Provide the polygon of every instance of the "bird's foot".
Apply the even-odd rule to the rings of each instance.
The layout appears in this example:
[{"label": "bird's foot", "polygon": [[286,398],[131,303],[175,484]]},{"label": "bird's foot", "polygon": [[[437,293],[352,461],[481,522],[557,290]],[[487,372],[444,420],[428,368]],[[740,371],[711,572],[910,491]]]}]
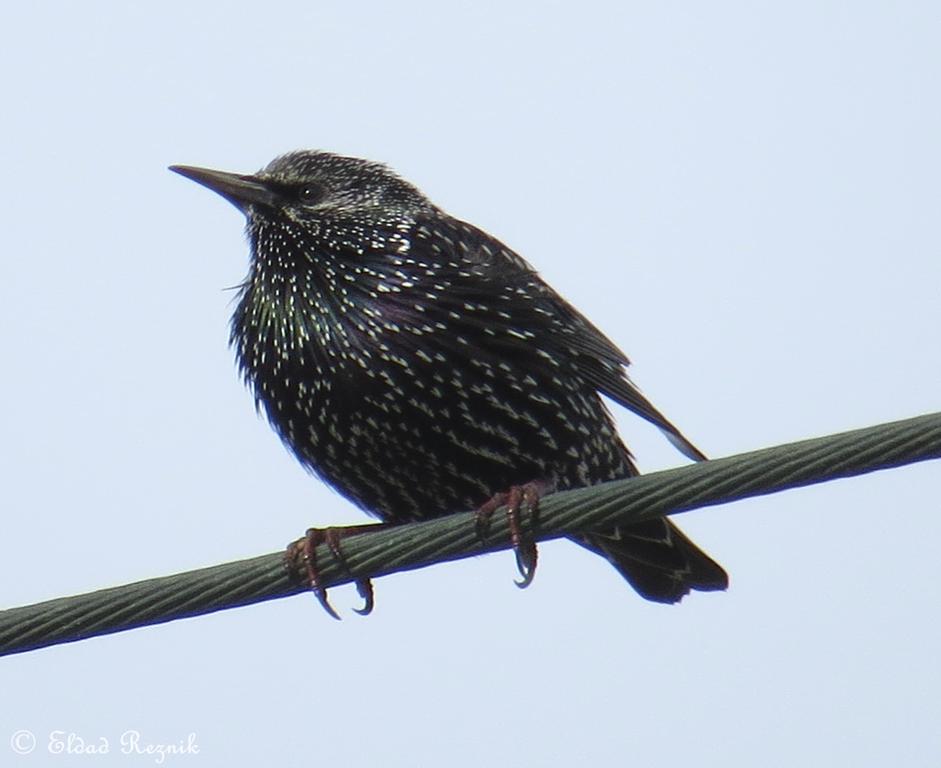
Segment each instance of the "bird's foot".
[{"label": "bird's foot", "polygon": [[[384,526],[380,524],[342,527],[309,528],[303,537],[288,545],[285,555],[286,565],[292,574],[303,573],[303,582],[315,595],[326,612],[338,621],[340,617],[329,602],[326,589],[323,585],[321,573],[317,562],[316,549],[320,544],[325,544],[341,568],[349,572],[346,559],[340,546],[340,540],[345,537],[374,531]],[[371,580],[367,578],[356,579],[356,587],[364,602],[363,607],[353,610],[361,615],[368,615],[374,608],[374,593]]]},{"label": "bird's foot", "polygon": [[524,533],[521,522],[521,509],[525,507],[530,517],[530,529],[534,528],[538,520],[538,507],[540,499],[547,489],[547,484],[540,481],[531,481],[522,485],[511,486],[506,492],[499,492],[495,494],[477,510],[475,519],[478,535],[482,538],[486,536],[492,516],[497,509],[506,505],[508,523],[512,545],[514,550],[518,569],[522,577],[521,581],[515,582],[518,587],[525,588],[532,583],[537,565],[538,553],[536,544],[532,537]]}]

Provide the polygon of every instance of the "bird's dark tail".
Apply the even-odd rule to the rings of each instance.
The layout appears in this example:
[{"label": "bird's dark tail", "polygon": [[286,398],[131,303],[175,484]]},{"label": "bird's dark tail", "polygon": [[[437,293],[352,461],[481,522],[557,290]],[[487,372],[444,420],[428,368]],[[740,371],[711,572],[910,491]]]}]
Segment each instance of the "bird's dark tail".
[{"label": "bird's dark tail", "polygon": [[607,559],[621,573],[640,595],[649,600],[664,603],[676,603],[692,590],[706,591],[725,590],[728,586],[728,577],[724,569],[701,550],[665,517],[617,527],[608,531],[587,534],[572,538],[576,542]]}]

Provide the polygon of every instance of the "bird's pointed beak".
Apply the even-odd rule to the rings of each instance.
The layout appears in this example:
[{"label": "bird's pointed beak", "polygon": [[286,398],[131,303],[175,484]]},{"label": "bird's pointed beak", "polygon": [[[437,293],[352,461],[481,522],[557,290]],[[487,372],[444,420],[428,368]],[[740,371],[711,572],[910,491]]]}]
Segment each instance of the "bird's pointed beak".
[{"label": "bird's pointed beak", "polygon": [[198,167],[179,165],[171,165],[169,169],[206,187],[222,196],[243,212],[252,204],[259,204],[267,206],[275,206],[277,199],[275,193],[256,177],[251,175],[242,175]]}]

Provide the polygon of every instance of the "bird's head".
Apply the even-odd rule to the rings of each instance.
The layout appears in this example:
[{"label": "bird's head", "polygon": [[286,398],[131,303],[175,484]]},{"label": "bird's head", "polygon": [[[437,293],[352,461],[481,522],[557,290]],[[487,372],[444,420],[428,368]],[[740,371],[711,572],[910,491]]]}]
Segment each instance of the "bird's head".
[{"label": "bird's head", "polygon": [[315,359],[321,370],[334,370],[352,356],[361,361],[380,335],[401,337],[400,324],[426,321],[415,303],[427,299],[424,283],[434,278],[434,268],[409,257],[417,219],[438,211],[420,191],[380,163],[318,151],[299,151],[280,156],[256,174],[243,175],[189,166],[170,166],[172,170],[220,194],[245,214],[252,259],[248,278],[242,283],[238,306],[233,318],[232,341],[239,351],[244,370],[278,375],[284,360],[305,361]]},{"label": "bird's head", "polygon": [[367,221],[411,216],[434,208],[425,196],[415,187],[402,179],[383,164],[322,151],[304,150],[281,155],[255,174],[244,175],[191,166],[173,165],[170,169],[216,192],[236,206],[248,219],[249,228],[273,219],[287,220],[299,224],[339,220]]}]

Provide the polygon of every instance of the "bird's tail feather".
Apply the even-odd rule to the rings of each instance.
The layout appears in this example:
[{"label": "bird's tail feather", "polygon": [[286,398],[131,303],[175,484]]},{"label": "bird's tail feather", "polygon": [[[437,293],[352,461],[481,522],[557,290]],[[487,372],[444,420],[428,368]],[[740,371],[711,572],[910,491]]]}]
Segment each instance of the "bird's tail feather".
[{"label": "bird's tail feather", "polygon": [[692,590],[706,591],[725,590],[728,586],[728,577],[724,569],[701,550],[672,523],[666,518],[655,519],[573,537],[576,542],[607,559],[621,573],[640,595],[649,600],[664,603],[676,603]]}]

